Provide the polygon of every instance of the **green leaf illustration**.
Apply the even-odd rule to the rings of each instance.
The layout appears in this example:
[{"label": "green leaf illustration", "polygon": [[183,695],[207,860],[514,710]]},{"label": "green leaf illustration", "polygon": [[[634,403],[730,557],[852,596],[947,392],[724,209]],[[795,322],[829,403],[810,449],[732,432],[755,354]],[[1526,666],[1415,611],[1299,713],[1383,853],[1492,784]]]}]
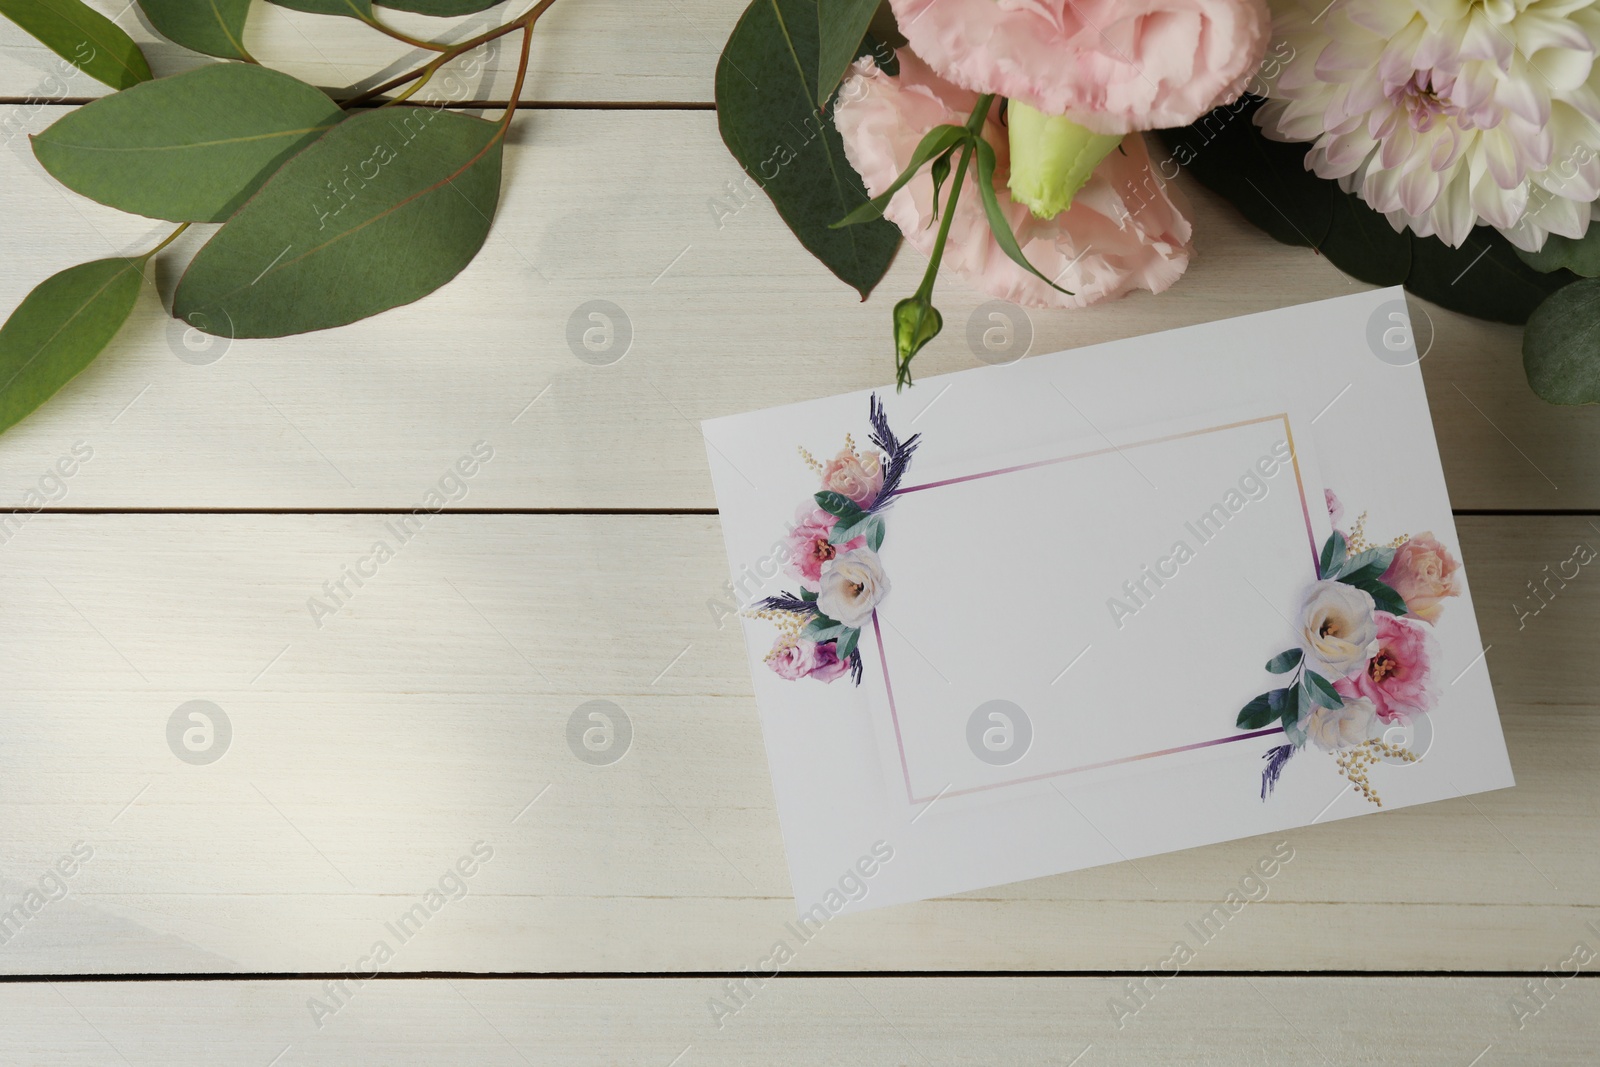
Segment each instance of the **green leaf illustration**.
[{"label": "green leaf illustration", "polygon": [[501,177],[502,133],[495,124],[444,110],[396,106],[353,115],[286,163],[199,252],[176,288],[173,315],[188,322],[197,314],[241,337],[274,337],[340,326],[419,299],[449,281],[473,259],[486,238],[497,204]]},{"label": "green leaf illustration", "polygon": [[865,513],[853,500],[835,491],[825,490],[815,494],[814,499],[821,509],[847,522],[851,522]]},{"label": "green leaf illustration", "polygon": [[[1240,710],[1236,722],[1238,729],[1251,730],[1260,729],[1279,719],[1281,715],[1281,709],[1272,702],[1273,693],[1263,693],[1252,700]],[[1278,690],[1272,692],[1279,693],[1284,691]]]},{"label": "green leaf illustration", "polygon": [[0,0],[0,13],[64,59],[94,78],[116,89],[125,89],[152,78],[152,73],[141,50],[120,27],[79,0]]},{"label": "green leaf illustration", "polygon": [[1292,648],[1281,653],[1268,662],[1265,669],[1271,673],[1280,674],[1287,673],[1295,668],[1301,661],[1303,657],[1303,651],[1299,648]]},{"label": "green leaf illustration", "polygon": [[731,34],[717,66],[715,84],[718,124],[726,146],[745,171],[764,188],[784,221],[804,246],[838,277],[858,291],[864,300],[885,273],[902,239],[897,227],[883,219],[836,230],[829,227],[868,200],[860,179],[845,157],[842,142],[833,124],[831,107],[819,113],[817,79],[819,49],[817,0],[752,0]]},{"label": "green leaf illustration", "polygon": [[75,266],[56,274],[33,289],[0,329],[0,431],[10,428],[47,400],[98,356],[116,334],[134,308],[142,286],[141,259],[109,258]]},{"label": "green leaf illustration", "polygon": [[1352,584],[1379,578],[1387,570],[1393,559],[1396,549],[1385,546],[1365,550],[1355,555],[1346,557],[1329,577]]},{"label": "green leaf illustration", "polygon": [[175,43],[204,54],[227,59],[247,60],[251,57],[243,42],[245,22],[249,12],[250,0],[138,0],[140,6],[156,30]]},{"label": "green leaf illustration", "polygon": [[[175,221],[225,221],[285,161],[346,117],[323,92],[290,76],[258,66],[240,63],[210,65],[141,85],[77,108],[32,139],[34,153],[48,172],[66,186],[98,202],[136,214]],[[325,178],[336,183],[350,179],[349,171],[331,171]]]},{"label": "green leaf illustration", "polygon": [[1330,579],[1343,564],[1347,556],[1347,546],[1344,535],[1335,529],[1323,546],[1319,562],[1319,576],[1324,579]]},{"label": "green leaf illustration", "polygon": [[1342,695],[1337,692],[1329,681],[1316,672],[1308,670],[1302,676],[1302,683],[1306,688],[1307,695],[1311,700],[1325,708],[1337,709],[1343,706],[1344,701]]},{"label": "green leaf illustration", "polygon": [[857,647],[862,631],[858,628],[845,628],[837,639],[836,655],[841,660],[846,659]]},{"label": "green leaf illustration", "polygon": [[1373,597],[1375,609],[1399,616],[1405,615],[1407,610],[1404,600],[1394,588],[1375,578],[1356,581],[1348,581],[1347,583],[1368,593]]}]

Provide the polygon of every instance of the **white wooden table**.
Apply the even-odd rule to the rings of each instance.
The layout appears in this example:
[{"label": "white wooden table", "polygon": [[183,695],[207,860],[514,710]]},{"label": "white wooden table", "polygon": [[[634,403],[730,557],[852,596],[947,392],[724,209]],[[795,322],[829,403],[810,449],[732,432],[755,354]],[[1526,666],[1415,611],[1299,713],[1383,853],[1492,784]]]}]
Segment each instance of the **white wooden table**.
[{"label": "white wooden table", "polygon": [[[0,540],[0,890],[26,913],[0,947],[0,1062],[8,1064],[701,1064],[1594,1063],[1600,990],[1574,946],[1600,952],[1599,579],[1585,571],[1536,614],[1529,585],[1600,533],[1600,423],[1593,412],[1546,407],[1523,384],[1518,333],[1413,302],[1438,437],[1518,782],[1517,789],[839,919],[798,951],[786,974],[734,998],[724,984],[768,955],[793,908],[740,638],[711,611],[726,575],[698,420],[888,382],[888,306],[914,287],[923,265],[908,252],[865,305],[803,252],[722,149],[710,103],[712,67],[743,0],[563,0],[540,25],[499,216],[485,251],[455,283],[419,303],[335,332],[191,351],[150,294],[110,351],[41,411],[0,440],[0,506],[17,509],[42,478],[51,501],[37,514],[20,510]],[[74,197],[45,179],[24,139],[99,89],[85,78],[54,79],[55,59],[0,24],[0,311],[63,266],[145,245],[158,228]],[[1192,185],[1199,258],[1175,290],[1084,312],[1032,315],[1035,354],[1337,295],[1357,286],[1311,252],[1278,246]],[[357,25],[260,5],[251,28],[260,59],[330,87],[401,69],[407,49]],[[456,499],[325,619],[307,607],[480,441],[494,450]],[[1180,974],[1169,978],[1172,947],[1281,839],[1295,858]],[[608,366],[576,358],[566,328],[578,305],[600,298],[624,309],[632,345]],[[580,761],[566,740],[575,709],[610,700],[632,723],[626,755],[607,766]],[[214,763],[186,763],[169,744],[169,720],[197,699],[223,709],[232,731]],[[946,332],[917,360],[923,376],[975,365],[964,328],[981,295],[942,283]],[[498,53],[470,92],[487,105],[509,92],[512,57]],[[95,0],[142,42],[153,38],[121,0]],[[169,277],[205,235],[190,233],[159,264]],[[93,454],[58,483],[45,477],[74,447]],[[158,74],[184,66],[176,49],[148,48]],[[740,1009],[717,1025],[712,998]]]}]

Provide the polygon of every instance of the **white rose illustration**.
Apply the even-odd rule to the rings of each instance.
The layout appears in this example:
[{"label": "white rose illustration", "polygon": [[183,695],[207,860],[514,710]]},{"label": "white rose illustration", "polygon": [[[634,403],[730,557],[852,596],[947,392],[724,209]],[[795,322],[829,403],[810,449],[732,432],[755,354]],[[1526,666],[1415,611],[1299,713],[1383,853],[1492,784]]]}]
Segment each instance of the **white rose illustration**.
[{"label": "white rose illustration", "polygon": [[820,587],[816,605],[821,613],[848,627],[859,628],[869,620],[875,607],[887,596],[890,586],[878,555],[870,549],[862,547],[843,552],[823,565],[820,576]]},{"label": "white rose illustration", "polygon": [[1366,698],[1347,699],[1342,708],[1332,709],[1316,706],[1306,718],[1305,725],[1308,739],[1320,748],[1330,752],[1353,747],[1368,738],[1376,709],[1374,703]]},{"label": "white rose illustration", "polygon": [[1377,630],[1372,596],[1364,591],[1338,581],[1324,580],[1316,583],[1308,590],[1301,609],[1299,626],[1300,642],[1308,667],[1330,680],[1337,680],[1363,667],[1377,649]]}]

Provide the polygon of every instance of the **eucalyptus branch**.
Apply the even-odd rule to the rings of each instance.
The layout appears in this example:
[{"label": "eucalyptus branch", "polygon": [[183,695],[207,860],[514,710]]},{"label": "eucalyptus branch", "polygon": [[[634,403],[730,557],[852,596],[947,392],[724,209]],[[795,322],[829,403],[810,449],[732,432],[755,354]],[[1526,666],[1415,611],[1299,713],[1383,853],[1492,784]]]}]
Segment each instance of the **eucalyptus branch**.
[{"label": "eucalyptus branch", "polygon": [[517,109],[529,64],[533,25],[531,21],[524,27],[519,63],[512,90],[501,122],[498,136],[503,137]]},{"label": "eucalyptus branch", "polygon": [[511,21],[468,40],[451,46],[437,57],[424,66],[367,90],[344,102],[341,107],[349,109],[415,80],[430,77],[445,64],[474,49],[519,29],[531,30],[534,25],[555,0],[541,0],[530,9]]},{"label": "eucalyptus branch", "polygon": [[375,17],[371,18],[360,16],[360,20],[371,28],[392,38],[414,47],[431,51],[442,52],[448,51],[451,46],[416,38],[382,22]]},{"label": "eucalyptus branch", "polygon": [[147,261],[164,249],[189,228],[190,223],[185,222],[179,226],[171,233],[153,248],[137,258],[142,261]]}]

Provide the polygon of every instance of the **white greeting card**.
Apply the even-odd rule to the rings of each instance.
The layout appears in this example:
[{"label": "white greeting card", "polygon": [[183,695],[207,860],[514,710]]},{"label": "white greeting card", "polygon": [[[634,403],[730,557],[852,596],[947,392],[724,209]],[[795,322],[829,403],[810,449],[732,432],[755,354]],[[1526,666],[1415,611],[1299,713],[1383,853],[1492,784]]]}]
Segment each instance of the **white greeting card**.
[{"label": "white greeting card", "polygon": [[883,906],[1513,784],[1400,289],[1391,289],[924,380],[904,393],[858,393],[710,421],[703,425],[800,913]]}]

